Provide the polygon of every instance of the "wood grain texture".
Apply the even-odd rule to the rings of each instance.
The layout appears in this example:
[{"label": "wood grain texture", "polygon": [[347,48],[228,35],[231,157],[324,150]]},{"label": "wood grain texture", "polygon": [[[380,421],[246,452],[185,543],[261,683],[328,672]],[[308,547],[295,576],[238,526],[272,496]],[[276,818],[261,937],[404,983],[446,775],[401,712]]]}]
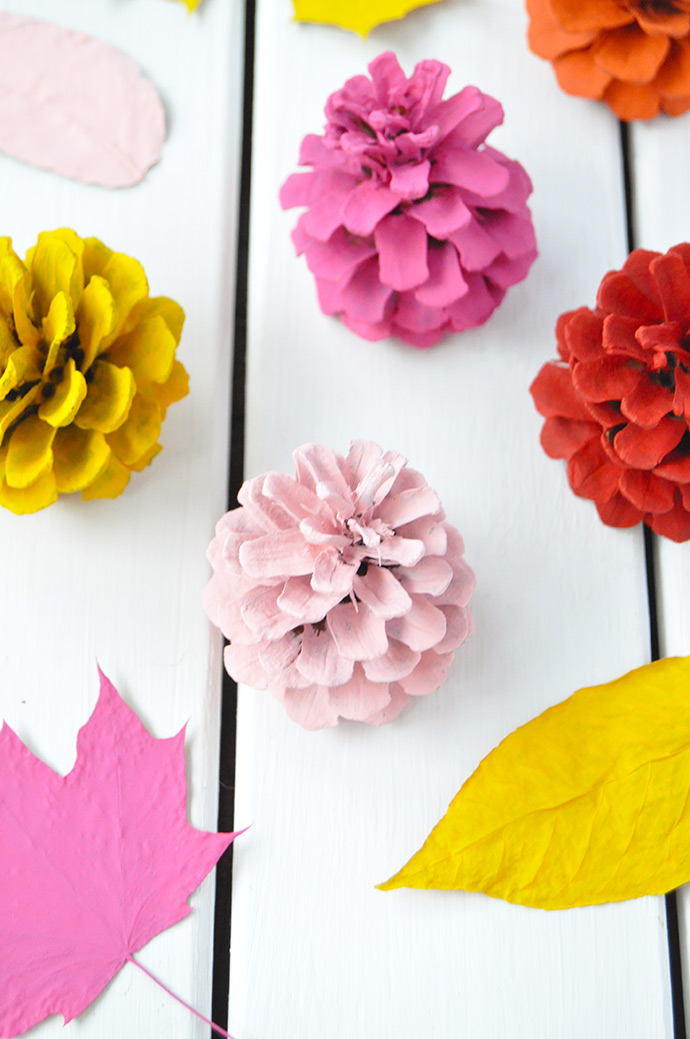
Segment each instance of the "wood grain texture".
[{"label": "wood grain texture", "polygon": [[[415,850],[479,760],[509,731],[580,686],[600,682],[647,661],[648,638],[642,533],[606,529],[591,504],[570,494],[563,466],[544,457],[528,387],[541,365],[555,354],[553,327],[559,312],[592,301],[602,272],[618,263],[626,248],[617,122],[605,108],[562,95],[547,65],[530,55],[524,42],[525,15],[512,0],[447,0],[373,32],[366,42],[339,30],[291,23],[289,0],[259,0],[251,221],[246,474],[291,469],[290,450],[311,439],[345,452],[349,439],[363,436],[404,453],[441,495],[448,517],[465,536],[468,562],[476,569],[475,635],[461,648],[444,687],[380,731],[349,724],[313,734],[300,730],[268,695],[242,689],[238,721],[236,825],[254,824],[235,849],[229,1031],[243,1039],[372,1039],[473,1036],[495,1039],[643,1039],[672,1036],[663,906],[659,898],[549,914],[461,893],[374,890]],[[533,209],[542,258],[487,325],[424,353],[394,341],[368,344],[319,312],[312,278],[288,238],[297,214],[279,212],[278,186],[294,169],[302,135],[321,130],[326,96],[390,47],[409,73],[417,60],[432,56],[452,66],[449,93],[471,82],[504,101],[506,122],[490,141],[524,164],[534,179]]]},{"label": "wood grain texture", "polygon": [[[688,196],[686,171],[690,157],[690,119],[681,117],[677,119],[661,118],[650,123],[635,125],[631,130],[632,170],[634,185],[634,217],[637,245],[661,252],[680,242],[690,241],[690,200]],[[675,544],[664,538],[655,538],[660,655],[689,655],[690,649],[690,543]],[[690,893],[687,885],[679,891],[678,902],[686,1015],[690,1022]]]},{"label": "wood grain texture", "polygon": [[[39,231],[67,225],[138,258],[146,268],[152,294],[168,294],[183,304],[188,317],[178,355],[190,372],[191,396],[171,408],[161,434],[164,450],[147,471],[134,477],[121,499],[87,503],[69,498],[34,516],[0,515],[4,593],[0,601],[0,713],[34,751],[64,773],[74,763],[76,731],[89,715],[97,698],[96,659],[156,736],[168,736],[189,721],[186,746],[191,820],[197,827],[216,828],[221,643],[205,618],[200,599],[209,572],[204,551],[225,503],[232,300],[240,122],[242,6],[210,0],[191,18],[183,5],[154,0],[21,0],[14,8],[96,36],[128,53],[159,88],[167,108],[170,133],[160,163],[137,189],[117,192],[75,184],[0,156],[0,175],[4,201],[1,234],[10,234],[22,255]],[[206,1036],[209,1030],[133,968],[125,968],[83,1017],[69,1027],[81,1036]],[[186,921],[154,940],[140,955],[143,963],[189,1002],[208,1014],[210,1007],[214,882],[210,878],[193,898],[195,911]],[[62,1035],[62,1019],[55,1017],[31,1033],[37,1037]]]}]

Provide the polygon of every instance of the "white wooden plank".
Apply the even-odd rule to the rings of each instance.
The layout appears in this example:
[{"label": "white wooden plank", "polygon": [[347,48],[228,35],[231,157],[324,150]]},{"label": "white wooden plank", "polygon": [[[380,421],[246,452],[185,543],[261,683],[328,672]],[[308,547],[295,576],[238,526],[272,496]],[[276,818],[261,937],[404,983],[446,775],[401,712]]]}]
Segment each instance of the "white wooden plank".
[{"label": "white wooden plank", "polygon": [[[197,827],[215,829],[217,805],[220,643],[205,618],[200,599],[209,572],[204,551],[225,501],[235,220],[237,202],[243,31],[241,5],[210,0],[191,18],[183,4],[151,0],[20,0],[14,9],[98,36],[132,56],[159,87],[167,109],[170,131],[161,162],[135,189],[114,192],[66,181],[0,156],[0,177],[4,200],[1,234],[11,234],[21,254],[41,230],[67,225],[142,260],[153,294],[169,294],[184,306],[188,317],[178,355],[190,372],[191,396],[171,408],[162,431],[163,451],[148,471],[134,476],[120,500],[87,503],[67,498],[36,516],[16,517],[2,510],[3,594],[0,604],[1,657],[0,712],[35,752],[64,773],[74,761],[76,732],[90,714],[97,696],[96,658],[156,736],[169,736],[189,720],[186,748],[191,820]],[[209,1030],[132,967],[126,967],[90,1009],[69,1028],[81,1036],[202,1036]],[[157,938],[140,954],[141,961],[191,1004],[210,1014],[214,883],[210,878],[192,899],[196,911],[183,923]],[[56,1017],[34,1030],[37,1037],[62,1035],[62,1018]]]},{"label": "white wooden plank", "polygon": [[[688,197],[686,172],[690,150],[690,122],[686,116],[675,119],[661,118],[649,123],[633,124],[630,131],[635,204],[634,219],[638,246],[664,253],[676,243],[690,240],[690,201]],[[687,655],[690,651],[690,545],[673,543],[663,537],[656,540],[658,614],[661,655]],[[687,886],[680,890],[678,900],[686,1015],[690,1012],[690,893]]]},{"label": "white wooden plank", "polygon": [[[548,67],[527,53],[522,7],[505,0],[447,0],[373,32],[366,42],[335,29],[289,24],[290,4],[259,0],[251,226],[247,473],[291,469],[290,449],[311,439],[344,451],[350,438],[366,437],[403,452],[441,495],[447,514],[465,536],[468,560],[477,572],[476,632],[458,655],[445,686],[381,731],[343,723],[337,730],[304,733],[268,695],[242,689],[238,722],[237,825],[254,824],[235,849],[230,1031],[244,1039],[335,1039],[464,1035],[538,1039],[671,1036],[663,906],[659,899],[549,914],[462,893],[378,892],[374,888],[414,852],[475,765],[506,733],[580,686],[602,680],[646,661],[648,638],[641,534],[606,529],[591,504],[571,495],[562,467],[543,456],[527,387],[543,362],[555,354],[553,328],[558,312],[593,300],[598,279],[623,253],[624,236],[617,126],[607,110],[562,95]],[[432,56],[452,66],[449,93],[471,82],[504,101],[507,123],[490,141],[522,161],[535,181],[533,206],[542,259],[486,326],[424,353],[395,342],[367,344],[318,311],[312,278],[288,239],[297,213],[281,214],[275,201],[280,182],[294,169],[301,136],[321,130],[325,97],[388,47],[395,50],[408,74],[417,60]]]}]

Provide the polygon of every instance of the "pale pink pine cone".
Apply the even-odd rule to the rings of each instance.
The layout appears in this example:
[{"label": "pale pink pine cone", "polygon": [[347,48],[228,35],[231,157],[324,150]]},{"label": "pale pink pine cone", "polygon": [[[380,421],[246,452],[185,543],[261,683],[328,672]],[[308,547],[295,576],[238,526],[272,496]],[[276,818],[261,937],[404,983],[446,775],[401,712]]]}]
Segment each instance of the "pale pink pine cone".
[{"label": "pale pink pine cone", "polygon": [[531,216],[526,203],[533,186],[522,166],[484,143],[490,132],[504,120],[500,103],[471,85],[442,101],[449,68],[436,60],[421,61],[407,79],[392,52],[385,52],[369,65],[370,77],[356,75],[328,99],[325,110],[327,121],[324,134],[304,137],[298,162],[313,169],[290,176],[279,193],[282,207],[306,206],[293,233],[294,244],[315,277],[321,310],[327,314],[338,314],[350,330],[371,341],[394,335],[417,347],[429,347],[445,334],[479,326],[487,320],[503,298],[508,287],[524,279],[537,254]]},{"label": "pale pink pine cone", "polygon": [[420,474],[407,467],[406,458],[366,441],[353,441],[346,459],[324,446],[307,444],[294,451],[296,476],[270,472],[245,482],[237,496],[241,506],[223,515],[207,552],[214,572],[203,597],[207,614],[230,641],[225,651],[225,666],[233,679],[273,693],[294,720],[310,730],[335,725],[343,718],[379,725],[393,720],[412,697],[434,692],[444,681],[455,651],[473,630],[468,602],[474,587],[474,575],[462,557],[464,548],[460,535],[446,520],[438,497]]}]

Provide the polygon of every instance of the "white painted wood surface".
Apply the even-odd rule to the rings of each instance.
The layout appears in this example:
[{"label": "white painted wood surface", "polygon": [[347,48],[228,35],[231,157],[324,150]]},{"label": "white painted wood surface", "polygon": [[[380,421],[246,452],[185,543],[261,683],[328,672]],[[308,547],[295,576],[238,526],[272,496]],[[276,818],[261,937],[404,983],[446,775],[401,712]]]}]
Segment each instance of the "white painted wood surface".
[{"label": "white painted wood surface", "polygon": [[[0,156],[1,233],[11,235],[21,255],[40,231],[66,225],[139,258],[147,272],[152,294],[169,295],[185,306],[187,321],[178,355],[190,372],[191,396],[170,408],[162,433],[163,451],[146,472],[134,476],[121,499],[87,503],[67,498],[34,517],[1,513],[3,594],[0,598],[0,713],[36,753],[64,773],[74,763],[76,732],[91,713],[97,697],[96,659],[155,735],[170,736],[189,720],[186,740],[191,822],[208,830],[216,827],[220,674],[220,639],[205,619],[200,597],[209,573],[204,552],[225,502],[242,69],[243,5],[212,0],[193,18],[182,4],[148,0],[14,0],[3,7],[98,36],[133,57],[159,88],[169,117],[169,134],[160,165],[135,189],[114,192],[62,180]],[[205,1037],[209,1030],[129,965],[67,1032],[82,1037]],[[210,1014],[214,883],[209,878],[192,899],[196,912],[142,950],[140,960],[191,1004]],[[38,1038],[63,1035],[61,1017],[54,1017],[30,1033]]]},{"label": "white painted wood surface", "polygon": [[[292,24],[290,0],[258,0],[251,238],[246,473],[291,469],[290,450],[309,439],[344,450],[352,437],[368,437],[404,453],[426,476],[466,540],[468,560],[477,573],[476,632],[458,654],[445,686],[381,730],[348,724],[320,733],[304,733],[267,694],[240,690],[236,825],[254,824],[235,846],[230,1031],[238,1039],[618,1039],[672,1039],[664,909],[661,899],[547,914],[464,893],[374,890],[416,849],[476,764],[506,733],[580,686],[610,678],[649,659],[642,533],[605,529],[591,504],[571,495],[562,465],[542,455],[528,385],[555,350],[553,324],[560,311],[593,301],[601,275],[626,257],[618,125],[605,108],[561,94],[548,67],[526,49],[523,5],[515,0],[446,0],[374,31],[366,42],[336,29]],[[216,825],[220,646],[199,605],[208,570],[203,552],[225,502],[230,347],[238,180],[243,13],[241,0],[207,0],[192,18],[179,3],[148,0],[15,0],[6,7],[92,33],[129,53],[160,87],[171,129],[161,164],[132,191],[113,193],[64,181],[0,157],[4,233],[24,252],[39,231],[67,224],[143,261],[154,293],[174,296],[188,312],[179,355],[191,373],[191,395],[171,409],[163,429],[164,451],[116,502],[62,501],[34,518],[0,514],[5,595],[0,601],[0,712],[33,750],[63,772],[72,767],[77,730],[90,714],[97,694],[96,658],[156,735],[169,735],[186,721],[191,820],[202,828]],[[433,56],[451,65],[453,91],[471,82],[503,101],[507,122],[490,141],[523,163],[534,180],[533,208],[541,258],[487,325],[424,353],[395,342],[367,344],[318,311],[313,280],[288,239],[298,213],[280,213],[276,191],[295,166],[301,136],[321,130],[326,95],[389,47],[409,72],[417,60]],[[687,165],[690,117],[634,128],[640,244],[659,250],[688,237]],[[209,1031],[132,969],[125,969],[70,1030],[81,1037],[202,1036]],[[193,900],[196,913],[145,948],[141,961],[204,1013],[210,1009],[213,883],[207,880]],[[689,556],[685,546],[658,544],[663,652],[690,651]],[[37,1037],[64,1035],[57,1017],[34,1030]]]},{"label": "white painted wood surface", "polygon": [[[540,424],[527,389],[542,364],[556,354],[553,326],[560,311],[593,302],[600,277],[626,257],[618,125],[607,109],[560,93],[548,65],[532,56],[524,45],[525,14],[515,0],[446,0],[372,32],[367,41],[331,28],[291,24],[289,0],[258,0],[251,235],[246,473],[291,469],[290,450],[309,439],[344,451],[352,437],[366,437],[402,452],[425,474],[467,542],[467,559],[476,571],[475,634],[459,652],[445,685],[381,731],[350,724],[313,734],[299,729],[267,694],[240,690],[236,825],[254,824],[235,849],[229,1031],[240,1039],[389,1039],[480,1037],[488,1039],[668,1039],[672,1034],[664,907],[661,898],[547,914],[464,893],[375,890],[419,845],[478,761],[508,732],[579,687],[608,679],[648,660],[649,646],[642,532],[611,530],[601,525],[593,505],[570,494],[562,464],[546,459],[538,444]],[[325,98],[382,50],[393,49],[408,72],[423,57],[442,59],[453,69],[448,91],[473,83],[504,102],[506,122],[490,141],[524,163],[534,180],[533,210],[542,257],[487,325],[424,353],[392,341],[367,344],[318,311],[312,277],[293,253],[289,234],[298,214],[280,212],[275,200],[281,181],[294,170],[301,136],[322,130]],[[670,610],[683,592],[680,584],[671,591]],[[672,132],[688,141],[688,121]]]},{"label": "white painted wood surface", "polygon": [[[687,169],[690,158],[690,127],[682,120],[668,119],[634,127],[631,136],[635,183],[633,195],[635,201],[634,214],[637,242],[640,247],[663,252],[678,243],[690,240],[690,199],[687,188]],[[675,544],[664,538],[657,538],[655,545],[659,615],[660,655],[690,655],[690,545]],[[686,1015],[690,1021],[690,892],[687,885],[678,894]]]}]

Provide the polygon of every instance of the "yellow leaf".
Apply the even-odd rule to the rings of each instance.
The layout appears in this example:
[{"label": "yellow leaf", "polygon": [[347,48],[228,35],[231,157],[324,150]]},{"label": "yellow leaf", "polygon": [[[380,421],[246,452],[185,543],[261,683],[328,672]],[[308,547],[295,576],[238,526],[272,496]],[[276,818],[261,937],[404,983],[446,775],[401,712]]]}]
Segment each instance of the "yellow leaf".
[{"label": "yellow leaf", "polygon": [[381,23],[402,18],[411,10],[433,3],[439,0],[293,0],[296,20],[335,25],[358,32],[361,36],[366,36],[370,30]]},{"label": "yellow leaf", "polygon": [[690,658],[669,658],[636,670],[604,685],[583,689],[508,736],[470,776],[420,850],[396,875],[379,887],[384,890],[402,887],[457,889],[481,892],[528,906],[553,909],[608,902],[666,892],[690,880]]}]

